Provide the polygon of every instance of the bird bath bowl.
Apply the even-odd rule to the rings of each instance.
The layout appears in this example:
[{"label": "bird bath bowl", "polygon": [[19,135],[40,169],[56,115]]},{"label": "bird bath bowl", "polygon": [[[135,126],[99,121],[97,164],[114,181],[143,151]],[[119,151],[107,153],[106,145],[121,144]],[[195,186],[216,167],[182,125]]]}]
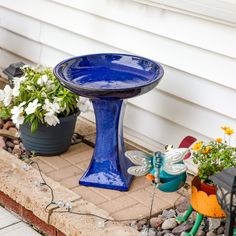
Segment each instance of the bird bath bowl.
[{"label": "bird bath bowl", "polygon": [[87,170],[78,182],[82,185],[112,189],[123,191],[127,191],[133,177],[127,173],[127,168],[131,165],[124,155],[125,150],[123,136],[123,122],[124,108],[125,104],[122,100],[146,93],[155,87],[160,81],[164,72],[160,64],[145,58],[132,55],[118,54],[111,54],[98,54],[75,57],[61,62],[54,69],[54,74],[66,88],[79,95],[90,98],[92,101],[96,118],[96,144],[91,162]]}]

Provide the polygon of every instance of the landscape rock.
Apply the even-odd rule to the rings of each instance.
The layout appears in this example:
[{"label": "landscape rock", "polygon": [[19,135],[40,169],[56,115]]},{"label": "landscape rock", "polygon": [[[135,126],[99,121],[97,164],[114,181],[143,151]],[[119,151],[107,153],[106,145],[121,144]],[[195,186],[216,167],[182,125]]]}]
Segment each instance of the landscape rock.
[{"label": "landscape rock", "polygon": [[177,222],[176,222],[175,218],[171,218],[167,219],[163,222],[162,227],[163,230],[170,229],[172,229],[176,227],[177,226]]},{"label": "landscape rock", "polygon": [[161,215],[159,215],[159,216],[151,218],[150,221],[150,223],[151,227],[156,228],[160,227],[161,225],[164,221],[164,217]]},{"label": "landscape rock", "polygon": [[216,231],[217,235],[224,234],[225,228],[226,227],[221,226],[217,229],[217,233]]},{"label": "landscape rock", "polygon": [[156,236],[156,230],[152,228],[146,228],[141,231],[141,236]]},{"label": "landscape rock", "polygon": [[6,144],[5,145],[5,141],[4,138],[0,136],[0,148],[4,148]]},{"label": "landscape rock", "polygon": [[2,129],[5,122],[3,121],[5,120],[0,119],[0,129]]},{"label": "landscape rock", "polygon": [[185,212],[188,208],[190,204],[190,202],[189,198],[185,197],[181,197],[183,198],[180,198],[180,200],[176,202],[176,210],[179,212]]},{"label": "landscape rock", "polygon": [[171,233],[168,233],[164,234],[164,236],[175,236],[175,235]]},{"label": "landscape rock", "polygon": [[182,232],[186,232],[190,231],[193,226],[193,223],[191,221],[187,221],[183,223],[176,227],[172,230],[172,233],[176,235],[180,235]]},{"label": "landscape rock", "polygon": [[14,143],[10,142],[12,141],[7,141],[6,144],[7,147],[13,148],[14,147]]},{"label": "landscape rock", "polygon": [[137,230],[138,230],[137,225],[137,221],[132,221],[130,225],[131,227]]},{"label": "landscape rock", "polygon": [[219,226],[220,228],[221,223],[221,219],[215,218],[210,218],[208,219],[209,225],[209,231],[211,231],[217,229]]},{"label": "landscape rock", "polygon": [[144,228],[142,227],[147,224],[147,220],[145,219],[143,219],[137,222],[137,230],[140,231]]},{"label": "landscape rock", "polygon": [[3,125],[3,129],[8,130],[10,127],[14,127],[14,125],[12,121],[8,121]]},{"label": "landscape rock", "polygon": [[174,209],[169,209],[171,210],[165,210],[162,212],[162,216],[165,218],[169,219],[170,218],[176,217],[176,213]]},{"label": "landscape rock", "polygon": [[199,229],[196,234],[195,236],[205,236],[207,234],[201,229]]},{"label": "landscape rock", "polygon": [[19,158],[20,156],[22,153],[22,151],[20,145],[18,144],[19,145],[15,145],[12,151],[12,153],[18,156]]},{"label": "landscape rock", "polygon": [[212,229],[211,231],[208,232],[207,231],[206,236],[216,236],[216,235]]}]

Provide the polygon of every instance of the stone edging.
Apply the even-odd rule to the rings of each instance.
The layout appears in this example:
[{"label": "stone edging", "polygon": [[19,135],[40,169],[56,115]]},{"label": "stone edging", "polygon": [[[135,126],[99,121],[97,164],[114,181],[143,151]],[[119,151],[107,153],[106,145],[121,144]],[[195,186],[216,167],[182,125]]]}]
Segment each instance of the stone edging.
[{"label": "stone edging", "polygon": [[[32,168],[28,171],[24,171],[22,168],[23,162],[4,150],[0,148],[0,202],[20,215],[24,219],[49,235],[56,236],[54,235],[60,236],[64,235],[73,236],[81,235],[86,236],[90,236],[94,235],[99,236],[131,236],[140,235],[137,231],[127,226],[121,224],[107,223],[104,229],[98,228],[97,225],[98,219],[94,217],[74,215],[67,213],[55,213],[50,216],[50,225],[47,224],[48,220],[48,213],[45,212],[45,208],[50,201],[51,196],[49,190],[45,187],[36,187],[33,182],[40,179],[37,169]],[[77,212],[86,212],[95,214],[103,217],[110,218],[107,212],[99,208],[93,204],[82,199],[76,194],[48,177],[44,176],[46,181],[54,190],[55,196],[55,200],[64,200],[73,202],[73,210]],[[39,223],[35,225],[35,220]],[[51,230],[49,226],[54,226]],[[46,223],[44,224],[42,228],[42,222]],[[37,219],[32,220],[35,216]]]}]

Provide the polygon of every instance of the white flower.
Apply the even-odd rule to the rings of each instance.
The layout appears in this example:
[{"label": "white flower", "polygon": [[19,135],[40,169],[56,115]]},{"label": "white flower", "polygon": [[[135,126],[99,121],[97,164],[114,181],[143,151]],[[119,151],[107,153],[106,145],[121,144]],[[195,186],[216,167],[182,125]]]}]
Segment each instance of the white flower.
[{"label": "white flower", "polygon": [[57,116],[55,116],[53,112],[47,112],[44,117],[45,122],[49,125],[52,126],[54,126],[60,123],[60,122]]},{"label": "white flower", "polygon": [[19,85],[27,79],[25,76],[21,76],[23,77],[15,77],[13,78],[13,82],[14,86],[21,86]]},{"label": "white flower", "polygon": [[15,97],[19,96],[20,94],[20,87],[21,83],[25,81],[27,78],[23,76],[21,77],[14,77],[13,80],[14,87],[12,91],[12,95]]},{"label": "white flower", "polygon": [[37,84],[41,86],[42,86],[47,83],[48,79],[47,75],[43,75],[38,79]]},{"label": "white flower", "polygon": [[11,117],[13,122],[16,126],[18,129],[20,125],[24,123],[24,118],[23,114],[24,110],[23,106],[24,106],[26,102],[23,102],[17,106],[14,106],[11,110],[12,117]]},{"label": "white flower", "polygon": [[46,84],[47,89],[50,91],[54,89],[55,87],[55,85],[52,80],[48,80]]},{"label": "white flower", "polygon": [[81,112],[87,112],[89,111],[90,103],[88,98],[80,97],[78,101],[77,99],[77,106]]},{"label": "white flower", "polygon": [[26,114],[29,115],[34,113],[37,108],[41,106],[41,105],[42,104],[38,103],[38,99],[36,99],[38,98],[34,99],[34,101],[29,103],[26,109],[25,110]]},{"label": "white flower", "polygon": [[47,97],[47,94],[43,91],[41,94],[42,97],[45,98]]},{"label": "white flower", "polygon": [[10,104],[12,100],[12,90],[9,85],[7,85],[5,86],[3,92],[4,90],[4,97],[3,102],[5,106],[11,105]]},{"label": "white flower", "polygon": [[22,69],[28,68],[30,66],[28,65],[24,65],[23,64]]},{"label": "white flower", "polygon": [[56,113],[60,113],[60,108],[59,104],[55,102],[53,103],[52,103],[47,99],[45,99],[45,104],[43,105],[43,109],[47,111],[48,112]]}]

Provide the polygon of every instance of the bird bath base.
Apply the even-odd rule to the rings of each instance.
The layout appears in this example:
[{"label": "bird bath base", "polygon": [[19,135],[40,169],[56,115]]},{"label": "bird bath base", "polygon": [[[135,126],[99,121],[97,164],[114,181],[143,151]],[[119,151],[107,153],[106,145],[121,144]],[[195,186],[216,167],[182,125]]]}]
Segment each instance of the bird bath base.
[{"label": "bird bath base", "polygon": [[94,109],[96,118],[96,142],[92,160],[88,169],[81,178],[79,182],[81,185],[105,188],[118,190],[123,191],[127,191],[132,180],[132,176],[127,173],[127,169],[130,165],[130,163],[124,155],[125,150],[123,138],[123,118],[125,106],[124,100],[112,99],[93,99],[93,105]]}]

